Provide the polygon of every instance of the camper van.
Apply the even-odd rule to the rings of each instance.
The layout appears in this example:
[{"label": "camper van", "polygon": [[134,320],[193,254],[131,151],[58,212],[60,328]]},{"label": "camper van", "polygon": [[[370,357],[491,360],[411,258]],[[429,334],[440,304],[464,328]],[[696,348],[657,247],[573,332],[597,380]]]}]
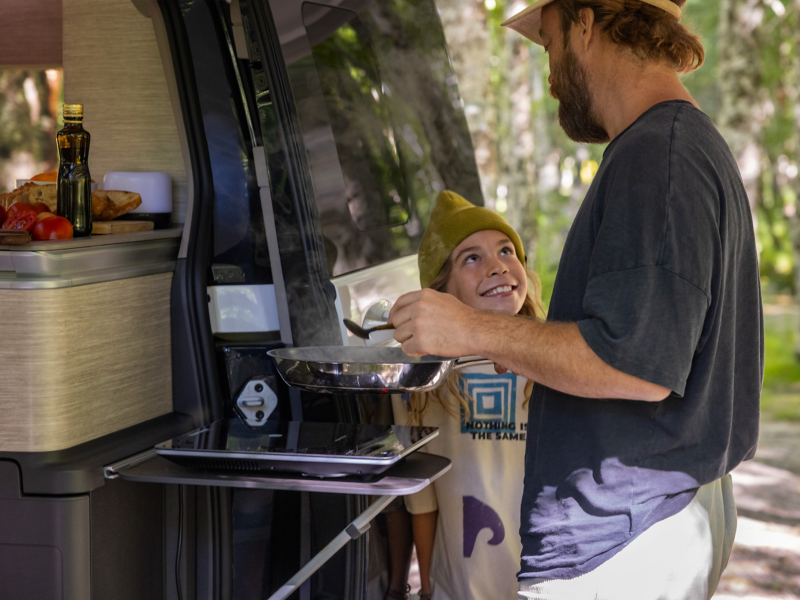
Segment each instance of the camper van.
[{"label": "camper van", "polygon": [[[419,287],[416,253],[438,191],[449,188],[480,204],[481,193],[474,153],[435,0],[13,0],[1,10],[23,21],[0,38],[0,61],[38,43],[39,21],[58,31],[65,102],[84,104],[84,125],[92,137],[88,166],[97,183],[109,172],[166,173],[171,183],[171,209],[166,228],[0,247],[0,314],[5,315],[0,365],[0,595],[3,600],[107,600],[382,599],[386,589],[386,538],[372,520],[392,498],[420,489],[447,469],[446,459],[408,457],[376,478],[321,471],[265,473],[264,467],[230,454],[232,437],[216,455],[170,460],[158,451],[176,440],[207,440],[245,426],[245,433],[271,423],[295,423],[277,437],[322,423],[332,427],[391,424],[386,395],[308,392],[284,384],[268,351],[280,348],[365,345],[341,325],[345,318],[367,325],[380,324],[399,295]],[[371,336],[371,345],[392,344],[390,333]]]}]

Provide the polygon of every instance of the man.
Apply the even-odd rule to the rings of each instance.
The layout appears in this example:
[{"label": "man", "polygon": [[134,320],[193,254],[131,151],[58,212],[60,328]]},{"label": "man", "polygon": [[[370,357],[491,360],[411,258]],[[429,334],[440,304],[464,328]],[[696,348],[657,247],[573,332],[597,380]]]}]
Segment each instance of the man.
[{"label": "man", "polygon": [[519,598],[600,599],[710,598],[726,565],[736,527],[729,471],[755,453],[763,363],[763,326],[756,248],[748,202],[735,161],[722,138],[677,77],[701,65],[705,54],[698,40],[679,23],[684,0],[539,0],[505,23],[545,48],[550,57],[552,95],[559,100],[559,121],[572,140],[611,144],[567,238],[545,324],[476,310],[428,289],[402,296],[389,314],[397,339],[408,354],[481,355],[536,382],[530,406],[521,528],[523,548]]}]

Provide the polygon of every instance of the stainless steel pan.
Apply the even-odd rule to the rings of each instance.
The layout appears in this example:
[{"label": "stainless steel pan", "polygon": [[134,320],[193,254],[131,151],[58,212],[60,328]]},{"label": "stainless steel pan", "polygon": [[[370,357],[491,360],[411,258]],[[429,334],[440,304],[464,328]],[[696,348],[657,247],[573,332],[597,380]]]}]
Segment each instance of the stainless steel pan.
[{"label": "stainless steel pan", "polygon": [[281,377],[290,386],[316,392],[339,393],[389,393],[418,392],[430,390],[444,382],[452,369],[469,365],[490,364],[488,360],[478,357],[447,358],[436,356],[410,357],[397,347],[353,347],[329,346],[325,347],[308,347],[272,350],[267,353],[275,360]]}]

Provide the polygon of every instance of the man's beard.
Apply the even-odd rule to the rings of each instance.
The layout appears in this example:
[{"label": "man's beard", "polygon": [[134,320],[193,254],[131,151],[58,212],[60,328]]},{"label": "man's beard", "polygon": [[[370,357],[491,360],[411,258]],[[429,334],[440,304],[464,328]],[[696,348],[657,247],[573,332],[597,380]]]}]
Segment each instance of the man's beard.
[{"label": "man's beard", "polygon": [[553,97],[559,100],[559,123],[569,138],[576,142],[583,143],[604,143],[609,141],[609,137],[606,131],[598,121],[589,87],[588,74],[567,42],[560,65],[553,72],[553,81],[550,92]]}]

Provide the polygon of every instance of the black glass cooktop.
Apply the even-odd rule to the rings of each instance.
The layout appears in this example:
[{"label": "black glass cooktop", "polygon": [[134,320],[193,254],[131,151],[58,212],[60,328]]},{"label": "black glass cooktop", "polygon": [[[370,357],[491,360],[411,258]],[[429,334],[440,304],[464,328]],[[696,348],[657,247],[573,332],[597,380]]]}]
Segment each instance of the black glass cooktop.
[{"label": "black glass cooktop", "polygon": [[321,477],[356,475],[374,475],[382,472],[438,435],[438,428],[409,426],[269,421],[262,426],[252,427],[237,419],[227,419],[214,422],[206,427],[172,439],[156,446],[157,453],[184,466],[205,469],[244,471],[271,471],[292,472]]}]

